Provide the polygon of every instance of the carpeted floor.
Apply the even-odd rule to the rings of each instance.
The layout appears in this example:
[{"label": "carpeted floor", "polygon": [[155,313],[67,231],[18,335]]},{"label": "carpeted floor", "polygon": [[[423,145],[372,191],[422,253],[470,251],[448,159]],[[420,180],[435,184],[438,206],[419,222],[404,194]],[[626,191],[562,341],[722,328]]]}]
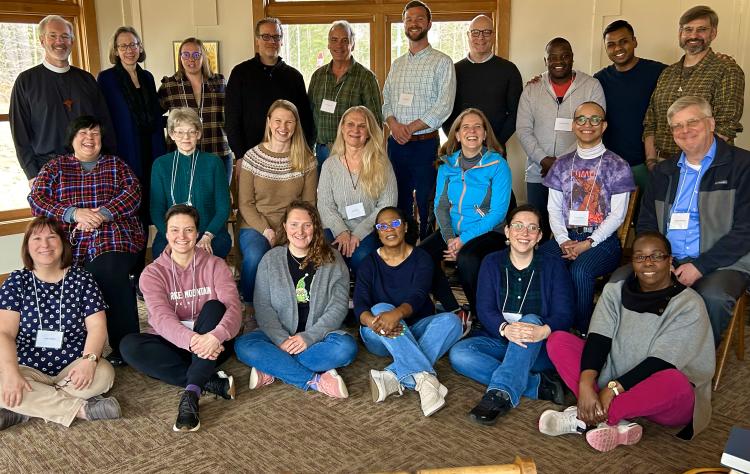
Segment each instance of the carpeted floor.
[{"label": "carpeted floor", "polygon": [[[730,428],[734,425],[750,426],[750,363],[730,359],[719,391],[713,398],[714,415],[709,429],[692,442],[680,441],[663,428],[643,420],[644,438],[639,444],[602,454],[591,449],[580,436],[545,437],[537,432],[537,419],[543,410],[556,407],[550,403],[523,399],[521,405],[493,427],[482,427],[467,421],[466,414],[482,396],[483,387],[454,373],[444,357],[437,365],[439,379],[449,388],[446,407],[428,419],[421,416],[418,393],[410,392],[377,405],[371,401],[367,375],[370,368],[380,368],[388,363],[362,349],[354,364],[340,370],[349,387],[350,399],[334,400],[315,392],[303,392],[280,382],[253,392],[247,389],[249,369],[232,358],[223,368],[235,376],[240,391],[233,402],[206,396],[201,399],[201,430],[193,434],[172,432],[180,389],[145,377],[129,368],[118,369],[116,383],[111,392],[122,404],[124,419],[112,421],[76,422],[68,429],[38,419],[0,432],[0,472],[14,473],[185,472],[336,472],[349,473],[505,463],[511,462],[516,454],[533,457],[540,473],[612,472],[619,473],[677,473],[693,467],[717,466]],[[745,343],[750,346],[750,329]]]}]

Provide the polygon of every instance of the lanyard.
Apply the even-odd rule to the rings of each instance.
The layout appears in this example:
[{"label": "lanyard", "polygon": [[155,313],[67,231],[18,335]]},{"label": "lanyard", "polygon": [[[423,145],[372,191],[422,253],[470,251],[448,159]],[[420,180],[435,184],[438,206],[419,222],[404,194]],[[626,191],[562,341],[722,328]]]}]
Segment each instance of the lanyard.
[{"label": "lanyard", "polygon": [[[192,207],[192,189],[197,161],[200,152],[195,148],[191,155],[191,167],[189,185],[188,194],[186,204]],[[174,192],[180,153],[177,150],[174,152],[171,173],[171,178],[170,193],[173,205],[177,204],[175,199]]]},{"label": "lanyard", "polygon": [[[603,152],[599,158],[591,189],[588,194],[584,208],[584,209],[588,209],[591,197],[593,193],[594,188],[603,159]],[[569,209],[573,211],[573,190],[575,178],[574,177],[576,152],[573,156],[571,162],[570,185],[570,205]]]},{"label": "lanyard", "polygon": [[[203,123],[203,115],[202,117],[203,109],[203,104],[205,95],[204,92],[204,84],[205,83],[201,82],[201,97],[200,104],[198,104],[198,112],[199,118],[201,123]],[[185,108],[189,108],[186,91],[184,87],[184,79],[181,79],[180,83],[182,90],[183,97],[185,104]]]},{"label": "lanyard", "polygon": [[[344,73],[344,77],[339,88],[338,92],[336,92],[333,102],[337,102],[339,94],[343,88],[344,83],[346,82],[348,72]],[[327,94],[327,90],[328,76],[330,74],[326,74],[326,77],[324,83],[324,90],[323,99],[325,99]],[[327,73],[330,73],[331,68],[330,64],[329,64]],[[336,84],[334,84],[333,90],[337,89],[336,88]]]},{"label": "lanyard", "polygon": [[348,164],[348,161],[346,157],[346,154],[344,152],[344,158],[346,166],[350,179],[352,185],[354,190],[356,191],[360,178],[360,174],[358,172],[356,183],[353,177],[352,173]]},{"label": "lanyard", "polygon": [[[173,285],[176,291],[178,288],[178,283],[176,274],[175,269],[175,264],[173,259],[169,259],[171,260],[171,265]],[[195,299],[199,297],[196,293],[191,299],[191,321],[195,321]],[[197,289],[196,285],[195,272],[195,252],[193,256],[192,269],[192,274],[193,290]],[[186,298],[184,289],[183,291],[183,299]],[[175,301],[175,310],[178,304]]]},{"label": "lanyard", "polygon": [[[36,277],[32,270],[32,281],[34,292],[35,297],[37,314],[38,322],[38,326],[40,331],[44,329],[42,325],[42,318],[38,295],[36,283]],[[63,276],[60,289],[60,296],[58,310],[58,324],[59,332],[63,332],[62,323],[62,309],[63,303],[64,285],[65,277],[68,271],[65,271]]]},{"label": "lanyard", "polygon": [[[687,169],[688,165],[686,163],[686,167],[681,173],[682,179],[675,198],[675,202],[671,210],[670,215],[671,220],[671,215],[675,212],[679,198],[684,188],[685,181],[687,180]],[[694,197],[699,186],[702,174],[702,165],[698,170],[698,175],[695,183],[693,187],[686,212],[691,213],[692,204]]]},{"label": "lanyard", "polygon": [[[530,287],[535,271],[533,269],[530,277],[520,305],[518,311],[520,313],[522,309]],[[505,297],[501,313],[504,313],[508,297],[509,291],[509,276],[507,267],[505,267],[506,283],[506,290]]]}]

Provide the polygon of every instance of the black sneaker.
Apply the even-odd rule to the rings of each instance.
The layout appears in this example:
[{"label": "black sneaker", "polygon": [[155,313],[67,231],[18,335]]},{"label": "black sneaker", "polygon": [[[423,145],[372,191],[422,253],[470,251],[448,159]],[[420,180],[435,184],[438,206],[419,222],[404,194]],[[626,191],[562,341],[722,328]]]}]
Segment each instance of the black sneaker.
[{"label": "black sneaker", "polygon": [[0,430],[4,430],[12,426],[28,421],[29,417],[17,413],[6,409],[0,409]]},{"label": "black sneaker", "polygon": [[191,390],[185,390],[182,394],[179,404],[178,411],[178,415],[175,423],[173,427],[173,431],[180,431],[191,432],[196,431],[200,428],[199,413],[199,397],[197,393]]},{"label": "black sneaker", "polygon": [[113,353],[115,352],[111,353],[107,356],[105,358],[113,367],[117,368],[126,366],[127,364],[119,353]]},{"label": "black sneaker", "polygon": [[499,390],[488,390],[485,394],[477,406],[472,409],[469,414],[469,419],[474,422],[489,426],[494,425],[498,418],[511,410],[512,406],[509,398]]},{"label": "black sneaker", "polygon": [[223,371],[216,371],[206,383],[204,387],[204,391],[221,397],[228,400],[235,399],[236,390],[233,376],[227,374]]},{"label": "black sneaker", "polygon": [[554,403],[558,405],[564,405],[565,399],[565,394],[562,383],[556,373],[552,373],[540,372],[540,384],[538,390],[538,398],[542,400],[552,401]]}]

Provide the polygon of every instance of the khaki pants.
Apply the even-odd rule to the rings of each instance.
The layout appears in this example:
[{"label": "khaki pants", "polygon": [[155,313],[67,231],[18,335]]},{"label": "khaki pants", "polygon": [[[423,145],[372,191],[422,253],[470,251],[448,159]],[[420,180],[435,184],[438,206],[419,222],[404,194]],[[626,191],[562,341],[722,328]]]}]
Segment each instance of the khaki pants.
[{"label": "khaki pants", "polygon": [[[97,362],[97,366],[92,383],[87,389],[79,390],[75,389],[71,383],[66,381],[68,373],[83,359],[78,359],[67,366],[56,376],[50,376],[32,368],[21,365],[19,369],[22,376],[28,381],[32,388],[32,392],[24,392],[22,403],[10,410],[29,417],[34,417],[61,424],[67,427],[72,423],[81,407],[85,405],[87,399],[107,392],[113,385],[115,374],[114,369],[108,361],[101,359]],[[2,401],[2,388],[0,385],[0,408],[7,408]]]}]

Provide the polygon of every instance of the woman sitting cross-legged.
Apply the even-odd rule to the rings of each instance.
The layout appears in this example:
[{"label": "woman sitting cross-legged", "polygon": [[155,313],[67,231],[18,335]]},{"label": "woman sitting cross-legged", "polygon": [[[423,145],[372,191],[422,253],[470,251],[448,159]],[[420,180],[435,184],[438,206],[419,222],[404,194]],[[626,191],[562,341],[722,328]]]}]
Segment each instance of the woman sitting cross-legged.
[{"label": "woman sitting cross-legged", "polygon": [[199,399],[203,391],[233,400],[235,393],[233,377],[215,369],[231,356],[233,339],[239,331],[241,323],[241,305],[236,285],[231,272],[225,261],[198,246],[198,230],[201,222],[196,208],[182,204],[170,208],[166,214],[166,237],[169,247],[143,271],[140,281],[151,327],[150,333],[130,334],[121,343],[123,359],[135,369],[157,379],[185,388],[180,399],[174,431],[195,431],[199,429]]},{"label": "woman sitting cross-legged", "polygon": [[377,214],[375,226],[383,246],[368,256],[359,268],[354,296],[354,310],[361,323],[360,334],[367,349],[378,356],[393,356],[393,362],[384,371],[370,370],[370,382],[373,402],[381,402],[394,393],[402,393],[404,386],[420,393],[421,408],[425,416],[429,416],[444,406],[448,389],[437,380],[433,365],[462,335],[461,320],[453,313],[434,314],[434,307],[429,295],[433,269],[432,260],[428,253],[405,242],[407,227],[402,211],[394,207],[385,207]]},{"label": "woman sitting cross-legged", "polygon": [[[585,432],[588,443],[598,451],[608,451],[621,444],[634,444],[640,440],[643,428],[627,419],[644,417],[660,425],[685,427],[677,436],[690,440],[709,424],[711,413],[711,381],[715,367],[713,335],[703,300],[699,294],[679,283],[671,272],[671,245],[664,236],[656,232],[643,232],[634,241],[632,262],[634,274],[626,280],[607,284],[596,306],[586,342],[566,332],[554,332],[548,340],[549,356],[565,382],[577,396],[578,404],[561,412],[545,411],[538,422],[541,433],[552,435]],[[586,432],[587,425],[597,427]]]},{"label": "woman sitting cross-legged", "polygon": [[255,389],[271,383],[278,378],[303,390],[313,389],[335,398],[348,398],[348,392],[345,383],[335,369],[350,364],[356,356],[357,344],[353,337],[339,330],[348,310],[349,272],[340,254],[326,243],[319,215],[315,207],[306,201],[293,201],[287,209],[277,236],[277,246],[266,253],[259,263],[254,294],[256,317],[259,329],[239,337],[235,345],[235,350],[239,360],[252,367],[249,388]]},{"label": "woman sitting cross-legged", "polygon": [[534,253],[535,247],[541,238],[541,213],[531,205],[522,205],[509,212],[504,232],[510,244],[508,249],[488,255],[481,265],[477,298],[477,314],[482,326],[482,331],[456,344],[450,351],[450,361],[456,371],[487,386],[485,394],[477,406],[469,413],[470,420],[489,426],[520,403],[521,396],[563,403],[562,385],[545,372],[553,368],[545,350],[545,340],[553,330],[568,330],[573,322],[574,296],[571,278],[561,258]]},{"label": "woman sitting cross-legged", "polygon": [[120,418],[121,412],[117,399],[100,397],[113,386],[115,372],[109,362],[100,358],[107,335],[104,300],[92,276],[83,268],[72,266],[73,252],[60,225],[47,217],[36,217],[29,225],[24,235],[21,253],[25,269],[13,271],[0,288],[0,409],[0,430],[33,418],[41,418],[67,427],[76,419],[95,420]]}]

